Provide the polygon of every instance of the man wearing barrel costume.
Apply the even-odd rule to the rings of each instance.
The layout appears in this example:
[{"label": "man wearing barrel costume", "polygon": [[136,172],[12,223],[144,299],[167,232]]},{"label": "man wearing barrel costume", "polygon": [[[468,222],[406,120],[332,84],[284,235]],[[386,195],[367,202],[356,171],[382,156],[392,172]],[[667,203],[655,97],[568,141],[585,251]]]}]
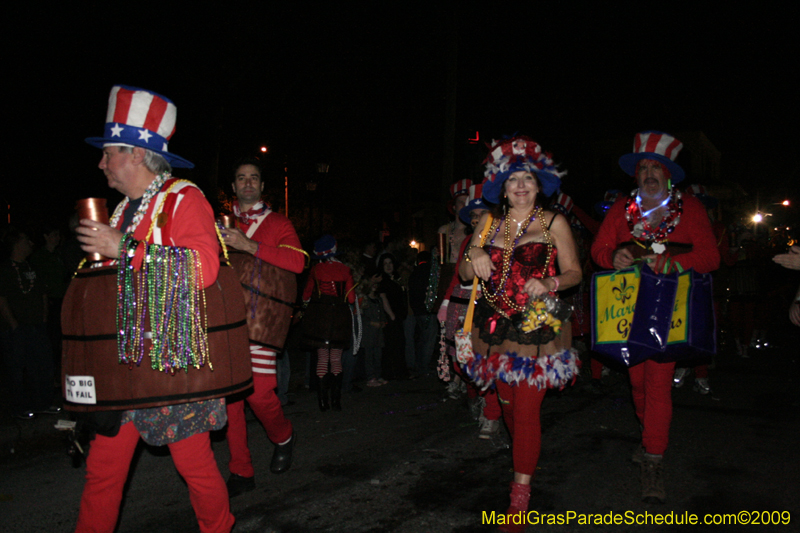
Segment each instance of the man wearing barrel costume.
[{"label": "man wearing barrel costume", "polygon": [[[270,206],[262,201],[263,185],[260,162],[256,159],[244,159],[236,165],[232,187],[236,197],[233,203],[235,227],[222,229],[224,242],[232,249],[230,257],[244,291],[254,388],[245,399],[266,430],[268,438],[276,445],[271,464],[271,472],[279,474],[290,468],[295,439],[291,422],[285,417],[277,395],[276,356],[283,348],[291,321],[293,306],[297,295],[296,276],[304,269],[305,257],[298,236],[288,218],[271,210]],[[254,470],[248,445],[243,399],[228,402],[228,427],[226,435],[230,450],[229,468],[231,473],[227,485],[231,497],[255,489]]]},{"label": "man wearing barrel costume", "polygon": [[[171,167],[193,168],[192,163],[167,151],[167,142],[174,132],[176,115],[175,104],[156,93],[131,87],[115,86],[111,91],[104,136],[86,140],[103,151],[99,166],[111,187],[126,195],[107,224],[83,218],[77,231],[84,252],[101,254],[110,259],[92,269],[80,269],[67,292],[62,319],[64,330],[65,399],[80,407],[80,400],[97,393],[94,407],[141,405],[155,406],[123,410],[116,429],[98,431],[86,461],[86,478],[76,532],[115,530],[125,481],[140,435],[149,445],[168,445],[175,466],[186,482],[201,532],[229,532],[234,524],[224,479],[219,471],[210,444],[209,431],[223,428],[227,419],[224,396],[250,386],[249,368],[239,375],[232,373],[225,346],[246,346],[243,315],[237,315],[241,324],[220,329],[242,332],[238,337],[225,333],[221,343],[212,342],[214,313],[233,304],[213,295],[228,286],[228,296],[241,305],[241,293],[221,272],[233,274],[231,267],[221,268],[213,211],[196,185],[171,177]],[[104,374],[93,363],[110,358],[100,350],[102,335],[90,335],[92,311],[117,317],[115,366]],[[126,379],[143,381],[150,398],[114,398],[103,388],[105,382],[119,380],[120,374]],[[82,280],[104,278],[108,268],[114,268],[111,294],[98,294],[94,302],[80,302],[78,292],[92,292],[92,284],[82,285]],[[209,390],[174,393],[169,387],[228,375],[236,384],[208,384]],[[83,332],[88,355],[78,351],[75,338],[81,327]],[[73,374],[84,368],[98,372],[91,380]],[[84,325],[75,327],[73,317],[85,313]],[[151,390],[164,392],[161,400]],[[97,315],[95,321],[102,322],[105,316]],[[95,389],[85,387],[90,380]]]}]

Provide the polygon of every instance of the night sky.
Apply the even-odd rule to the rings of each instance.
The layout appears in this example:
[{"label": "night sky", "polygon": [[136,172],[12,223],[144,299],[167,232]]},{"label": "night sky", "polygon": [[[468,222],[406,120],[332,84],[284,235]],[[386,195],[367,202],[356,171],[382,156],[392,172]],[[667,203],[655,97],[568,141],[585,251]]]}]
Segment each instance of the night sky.
[{"label": "night sky", "polygon": [[[4,122],[11,149],[7,154],[1,197],[12,204],[12,216],[44,209],[69,214],[76,199],[92,195],[118,199],[96,167],[100,153],[82,140],[102,133],[109,89],[116,83],[144,87],[171,98],[178,107],[177,130],[169,149],[197,164],[195,170],[176,174],[194,180],[212,197],[217,181],[227,187],[233,161],[267,143],[271,154],[266,158],[268,186],[281,189],[284,163],[289,166],[290,205],[303,206],[306,181],[314,177],[318,161],[330,164],[320,199],[334,216],[371,218],[395,210],[405,213],[420,199],[441,200],[447,102],[455,96],[455,178],[479,174],[485,148],[465,141],[478,130],[482,141],[517,132],[536,138],[569,172],[562,187],[588,210],[607,188],[630,188],[630,179],[621,172],[595,177],[586,154],[592,141],[633,138],[634,132],[651,128],[670,132],[703,131],[722,154],[723,179],[739,183],[750,195],[797,194],[798,164],[793,155],[798,142],[798,6],[756,12],[724,6],[719,12],[707,7],[643,9],[641,3],[600,3],[528,2],[508,7],[488,7],[490,3],[458,2],[457,7],[411,8],[409,3],[370,3],[371,7],[261,2],[246,9],[236,2],[189,10],[165,3],[118,4],[86,2],[53,9],[8,6],[2,35],[6,70]],[[447,86],[448,72],[456,74],[455,93]],[[607,154],[613,163],[622,153]]]}]

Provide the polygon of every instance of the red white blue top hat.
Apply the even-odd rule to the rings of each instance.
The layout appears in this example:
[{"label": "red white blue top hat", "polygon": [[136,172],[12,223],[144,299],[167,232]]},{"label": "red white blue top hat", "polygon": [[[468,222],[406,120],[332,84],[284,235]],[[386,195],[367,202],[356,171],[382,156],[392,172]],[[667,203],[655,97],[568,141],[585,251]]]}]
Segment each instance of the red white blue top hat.
[{"label": "red white blue top hat", "polygon": [[450,186],[450,190],[451,198],[454,199],[458,196],[463,195],[469,195],[469,190],[472,185],[471,180],[467,179],[461,179],[454,183]]},{"label": "red white blue top hat", "polygon": [[469,196],[469,188],[473,185],[470,179],[462,179],[450,185],[449,191],[451,196],[452,197],[448,200],[447,207],[448,212],[455,215],[459,215],[455,211],[455,201],[458,196]]},{"label": "red white blue top hat", "polygon": [[113,87],[110,94],[105,127],[104,136],[87,138],[86,142],[98,148],[106,146],[123,145],[135,146],[148,149],[164,157],[173,167],[184,168],[194,168],[193,163],[168,151],[168,142],[175,131],[177,109],[173,102],[163,96],[140,88],[119,85]]},{"label": "red white blue top hat", "polygon": [[619,160],[619,164],[623,171],[631,176],[635,176],[636,166],[640,160],[649,159],[658,161],[665,165],[670,172],[672,184],[676,184],[683,180],[685,176],[682,168],[674,162],[683,146],[681,142],[669,134],[656,131],[646,131],[637,134],[634,141],[633,153],[624,155]]},{"label": "red white blue top hat", "polygon": [[483,184],[483,198],[492,203],[499,204],[503,188],[503,184],[512,173],[523,170],[536,174],[542,186],[542,192],[546,197],[550,197],[560,188],[561,178],[567,172],[557,170],[553,162],[551,154],[543,151],[540,145],[526,136],[518,136],[512,138],[493,141],[489,154],[484,162],[487,166],[484,173],[486,180]]}]

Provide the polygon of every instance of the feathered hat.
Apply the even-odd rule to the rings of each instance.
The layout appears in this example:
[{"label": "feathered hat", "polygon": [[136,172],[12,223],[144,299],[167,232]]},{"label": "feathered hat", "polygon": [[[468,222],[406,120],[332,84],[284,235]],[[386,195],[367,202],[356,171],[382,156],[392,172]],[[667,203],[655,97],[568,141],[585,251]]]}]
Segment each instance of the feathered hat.
[{"label": "feathered hat", "polygon": [[670,172],[672,184],[676,184],[683,180],[685,176],[683,169],[674,162],[683,146],[681,142],[669,134],[656,131],[646,131],[636,134],[634,141],[633,153],[623,155],[619,160],[619,164],[623,171],[631,176],[635,176],[636,167],[639,161],[645,159],[655,160],[665,165]]},{"label": "feathered hat", "polygon": [[469,225],[471,221],[470,216],[471,211],[478,209],[481,210],[488,210],[490,209],[484,202],[482,198],[483,183],[479,184],[473,185],[469,188],[469,199],[467,204],[460,211],[458,215],[462,222]]},{"label": "feathered hat", "polygon": [[160,95],[140,88],[119,85],[113,87],[110,94],[104,133],[104,137],[91,137],[86,139],[87,143],[98,148],[106,146],[135,146],[150,150],[164,157],[175,168],[194,168],[193,163],[168,151],[168,142],[174,133],[177,113],[176,107],[172,101]]},{"label": "feathered hat", "polygon": [[483,198],[492,203],[499,203],[505,180],[513,173],[519,171],[528,171],[536,174],[542,185],[542,193],[547,197],[551,196],[560,188],[561,178],[567,172],[556,169],[550,153],[544,152],[539,144],[525,136],[517,136],[509,139],[495,140],[490,147],[490,152],[485,161],[486,168],[484,174],[486,179],[483,184]]}]

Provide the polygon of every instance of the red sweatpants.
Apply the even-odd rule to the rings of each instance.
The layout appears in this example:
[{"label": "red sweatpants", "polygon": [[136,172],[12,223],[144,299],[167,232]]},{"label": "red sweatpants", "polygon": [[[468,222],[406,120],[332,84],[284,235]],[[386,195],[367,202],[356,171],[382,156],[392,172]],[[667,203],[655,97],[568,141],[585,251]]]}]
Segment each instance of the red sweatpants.
[{"label": "red sweatpants", "polygon": [[250,452],[247,442],[247,429],[243,401],[247,401],[254,413],[265,429],[268,437],[273,443],[278,444],[285,442],[292,436],[293,428],[291,422],[285,417],[279,400],[275,392],[277,385],[276,374],[266,374],[254,372],[253,377],[254,388],[252,393],[243,400],[235,402],[227,402],[228,427],[226,432],[226,436],[230,451],[229,472],[245,477],[254,477],[254,471]]},{"label": "red sweatpants", "polygon": [[643,427],[642,434],[642,444],[648,454],[662,455],[667,448],[672,414],[672,380],[676,363],[659,363],[649,360],[644,362],[629,368],[629,375],[636,414]]},{"label": "red sweatpants", "polygon": [[[76,533],[88,533],[113,532],[116,526],[124,487],[132,458],[140,436],[134,425],[131,421],[122,426],[116,437],[97,436],[92,443],[86,466],[86,482],[82,495]],[[188,485],[191,503],[197,517],[200,531],[204,533],[226,533],[231,531],[235,520],[230,511],[227,489],[216,463],[210,444],[209,433],[203,432],[168,445],[175,467]]]},{"label": "red sweatpants", "polygon": [[504,419],[512,439],[512,452],[514,472],[533,476],[538,462],[541,448],[541,431],[540,414],[541,404],[547,390],[539,390],[536,386],[525,383],[519,385],[511,386],[503,382],[496,381],[497,393],[502,409]]}]

